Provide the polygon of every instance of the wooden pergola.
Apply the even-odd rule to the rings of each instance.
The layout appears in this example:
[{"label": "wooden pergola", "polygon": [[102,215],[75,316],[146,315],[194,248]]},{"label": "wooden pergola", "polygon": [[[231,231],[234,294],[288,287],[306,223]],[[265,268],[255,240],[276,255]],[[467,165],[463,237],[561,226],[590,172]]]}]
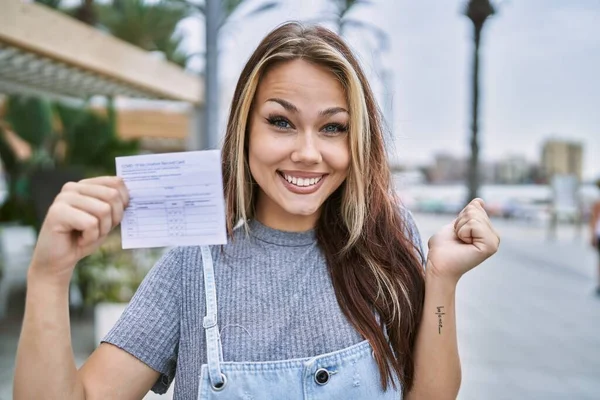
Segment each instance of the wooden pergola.
[{"label": "wooden pergola", "polygon": [[[188,108],[196,111],[204,105],[203,84],[201,79],[178,66],[42,5],[15,0],[0,0],[0,94],[16,94],[39,95],[58,100],[86,100],[94,96],[103,96],[121,98],[174,101],[193,106]],[[148,120],[137,131],[160,140],[181,140],[185,129],[191,126],[186,115],[175,115],[176,119],[164,121],[157,117],[166,111],[155,108],[145,114],[130,114],[122,122],[131,122],[145,115]],[[27,265],[15,257],[9,256],[13,263],[4,265],[4,275],[0,281],[0,319],[3,314],[6,304],[7,296],[12,286],[25,285]],[[8,129],[4,129],[4,135],[10,146],[15,150],[17,157],[28,158],[29,145]],[[32,239],[28,246],[36,242],[30,228],[17,226],[8,234],[1,236],[15,238],[15,229],[22,229]],[[160,138],[161,132],[171,132],[177,129],[181,136],[174,138]],[[197,136],[192,127],[187,134]],[[17,252],[14,245],[4,246]]]},{"label": "wooden pergola", "polygon": [[203,104],[203,83],[200,78],[185,71],[178,66],[161,59],[149,53],[42,5],[14,0],[0,0],[0,93],[27,93],[81,99],[97,95],[149,99],[182,101],[198,106]]}]

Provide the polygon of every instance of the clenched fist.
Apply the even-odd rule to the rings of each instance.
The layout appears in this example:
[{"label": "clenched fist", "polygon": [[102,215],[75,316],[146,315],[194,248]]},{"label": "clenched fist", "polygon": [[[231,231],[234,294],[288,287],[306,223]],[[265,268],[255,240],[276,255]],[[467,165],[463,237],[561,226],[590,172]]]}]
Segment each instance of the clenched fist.
[{"label": "clenched fist", "polygon": [[444,227],[430,239],[428,244],[429,248],[427,268],[435,275],[440,277],[458,281],[463,274],[478,265],[498,251],[500,240],[499,235],[493,227],[489,218],[483,207],[483,200],[475,199],[468,204],[459,214],[453,223]]},{"label": "clenched fist", "polygon": [[69,282],[73,270],[78,261],[93,252],[100,246],[111,230],[121,222],[124,211],[129,201],[129,194],[121,178],[117,177],[99,177],[65,184],[49,209],[39,235],[32,259],[31,270],[37,274],[49,279],[57,279],[62,282]]}]

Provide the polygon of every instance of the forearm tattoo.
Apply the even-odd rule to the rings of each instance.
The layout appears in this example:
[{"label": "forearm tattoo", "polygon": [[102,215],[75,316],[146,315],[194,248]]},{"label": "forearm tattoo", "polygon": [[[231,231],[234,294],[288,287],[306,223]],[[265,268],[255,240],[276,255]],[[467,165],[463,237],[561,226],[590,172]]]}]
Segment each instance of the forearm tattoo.
[{"label": "forearm tattoo", "polygon": [[441,334],[441,330],[443,326],[442,320],[442,316],[445,315],[444,308],[444,306],[439,306],[438,305],[436,314],[438,317],[438,330],[439,334]]}]

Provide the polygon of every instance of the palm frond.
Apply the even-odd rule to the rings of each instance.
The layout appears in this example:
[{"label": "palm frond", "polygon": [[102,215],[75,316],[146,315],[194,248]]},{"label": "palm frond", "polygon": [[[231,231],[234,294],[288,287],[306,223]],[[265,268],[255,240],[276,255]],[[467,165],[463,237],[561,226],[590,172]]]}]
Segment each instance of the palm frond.
[{"label": "palm frond", "polygon": [[347,27],[351,27],[361,29],[370,33],[374,35],[376,39],[378,46],[379,50],[385,51],[385,50],[389,49],[390,44],[389,35],[384,30],[377,26],[373,24],[366,22],[353,19],[347,18],[342,20],[341,27],[343,31]]},{"label": "palm frond", "polygon": [[61,4],[61,0],[35,0],[34,2],[48,7],[54,9],[59,9]]},{"label": "palm frond", "polygon": [[176,30],[179,22],[190,14],[191,10],[184,4],[170,0],[163,0],[153,4],[147,3],[143,0],[118,0],[112,5],[98,5],[99,22],[102,27],[118,38],[148,51],[160,51],[164,53],[167,59],[180,65],[185,59],[185,54],[179,50],[182,39],[176,36]]}]

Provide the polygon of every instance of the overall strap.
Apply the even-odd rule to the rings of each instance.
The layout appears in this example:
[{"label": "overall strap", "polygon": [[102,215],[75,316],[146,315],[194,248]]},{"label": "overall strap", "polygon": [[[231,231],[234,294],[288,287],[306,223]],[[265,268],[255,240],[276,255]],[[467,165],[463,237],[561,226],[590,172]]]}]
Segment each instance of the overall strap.
[{"label": "overall strap", "polygon": [[201,246],[201,252],[203,265],[204,285],[206,304],[206,315],[203,320],[203,327],[205,331],[207,354],[207,360],[209,376],[211,383],[214,387],[218,387],[224,384],[224,378],[221,371],[222,352],[220,336],[217,321],[217,301],[213,262],[209,246]]}]

